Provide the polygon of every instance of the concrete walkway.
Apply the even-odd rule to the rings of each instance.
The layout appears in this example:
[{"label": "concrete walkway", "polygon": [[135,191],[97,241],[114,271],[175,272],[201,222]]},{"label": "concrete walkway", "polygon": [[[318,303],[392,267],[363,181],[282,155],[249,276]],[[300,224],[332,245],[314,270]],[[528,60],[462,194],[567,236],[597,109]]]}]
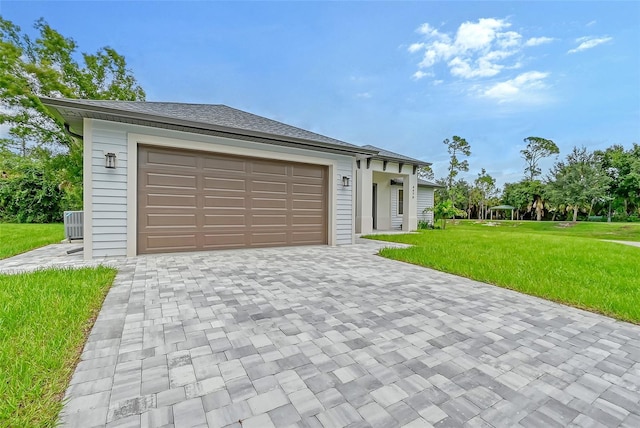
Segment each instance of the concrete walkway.
[{"label": "concrete walkway", "polygon": [[640,242],[632,241],[611,240],[610,240],[604,240],[602,241],[616,243],[631,246],[640,247]]},{"label": "concrete walkway", "polygon": [[640,427],[640,327],[444,273],[381,258],[375,254],[383,243],[365,241],[350,247],[307,247],[145,256],[121,262],[120,271],[94,327],[67,392],[61,422],[68,427],[118,426],[231,427],[378,427],[467,426],[490,427]]}]

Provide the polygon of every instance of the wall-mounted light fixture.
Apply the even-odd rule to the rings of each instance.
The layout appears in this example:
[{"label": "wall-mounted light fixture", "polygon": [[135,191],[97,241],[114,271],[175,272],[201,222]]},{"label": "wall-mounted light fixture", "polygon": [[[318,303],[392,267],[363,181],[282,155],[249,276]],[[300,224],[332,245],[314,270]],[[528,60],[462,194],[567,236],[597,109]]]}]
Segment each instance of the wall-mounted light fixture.
[{"label": "wall-mounted light fixture", "polygon": [[116,167],[116,154],[114,153],[106,153],[105,156],[105,168],[111,169],[115,169]]},{"label": "wall-mounted light fixture", "polygon": [[350,184],[350,177],[346,176],[342,176],[342,183],[343,187],[348,187]]}]

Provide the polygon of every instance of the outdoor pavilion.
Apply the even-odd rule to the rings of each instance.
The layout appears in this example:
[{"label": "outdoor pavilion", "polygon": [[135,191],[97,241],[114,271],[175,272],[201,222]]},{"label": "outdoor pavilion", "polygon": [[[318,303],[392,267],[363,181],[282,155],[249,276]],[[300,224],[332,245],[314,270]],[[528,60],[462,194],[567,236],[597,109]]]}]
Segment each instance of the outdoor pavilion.
[{"label": "outdoor pavilion", "polygon": [[493,220],[493,212],[494,210],[499,211],[497,210],[504,211],[511,211],[511,220],[513,220],[513,216],[515,208],[515,207],[508,205],[498,205],[500,206],[491,207],[489,208],[490,214],[490,219]]}]

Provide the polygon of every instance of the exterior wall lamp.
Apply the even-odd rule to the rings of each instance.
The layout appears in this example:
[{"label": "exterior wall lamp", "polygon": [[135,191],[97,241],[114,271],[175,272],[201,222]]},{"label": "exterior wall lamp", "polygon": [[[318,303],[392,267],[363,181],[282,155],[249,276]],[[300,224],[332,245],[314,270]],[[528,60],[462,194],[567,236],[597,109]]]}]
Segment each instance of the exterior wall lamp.
[{"label": "exterior wall lamp", "polygon": [[346,176],[342,176],[342,183],[343,187],[348,187],[350,184],[350,177]]},{"label": "exterior wall lamp", "polygon": [[111,169],[115,169],[116,167],[116,154],[111,152],[105,154],[105,168]]}]

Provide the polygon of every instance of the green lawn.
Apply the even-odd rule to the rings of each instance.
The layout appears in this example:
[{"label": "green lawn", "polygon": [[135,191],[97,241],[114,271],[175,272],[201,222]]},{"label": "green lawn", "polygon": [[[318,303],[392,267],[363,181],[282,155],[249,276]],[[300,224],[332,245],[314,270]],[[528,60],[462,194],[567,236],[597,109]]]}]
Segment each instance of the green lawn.
[{"label": "green lawn", "polygon": [[400,249],[387,248],[380,251],[382,256],[432,268],[600,313],[623,320],[640,323],[640,248],[600,241],[601,238],[640,241],[640,225],[630,224],[582,223],[569,227],[559,223],[503,222],[498,226],[488,226],[470,221],[448,224],[446,230],[427,230],[417,234],[395,235],[376,235],[374,239],[412,244],[410,248]]},{"label": "green lawn", "polygon": [[0,398],[0,426],[15,427],[53,427],[62,406],[61,400],[76,365],[90,329],[116,273],[115,269],[103,267],[73,270],[52,269],[22,274],[0,274]]},{"label": "green lawn", "polygon": [[[462,221],[456,221],[457,225],[471,230],[491,228],[486,223],[496,224],[495,228],[503,229],[506,228],[516,228],[520,232],[544,233],[545,234],[603,239],[634,241],[640,241],[640,223],[617,223],[595,222],[580,222],[574,223],[570,222],[528,221],[482,221],[464,220]],[[446,226],[449,227],[450,221]]]},{"label": "green lawn", "polygon": [[53,243],[57,243],[64,239],[64,231],[63,224],[22,224],[0,223],[0,259],[6,258],[40,247]]}]

